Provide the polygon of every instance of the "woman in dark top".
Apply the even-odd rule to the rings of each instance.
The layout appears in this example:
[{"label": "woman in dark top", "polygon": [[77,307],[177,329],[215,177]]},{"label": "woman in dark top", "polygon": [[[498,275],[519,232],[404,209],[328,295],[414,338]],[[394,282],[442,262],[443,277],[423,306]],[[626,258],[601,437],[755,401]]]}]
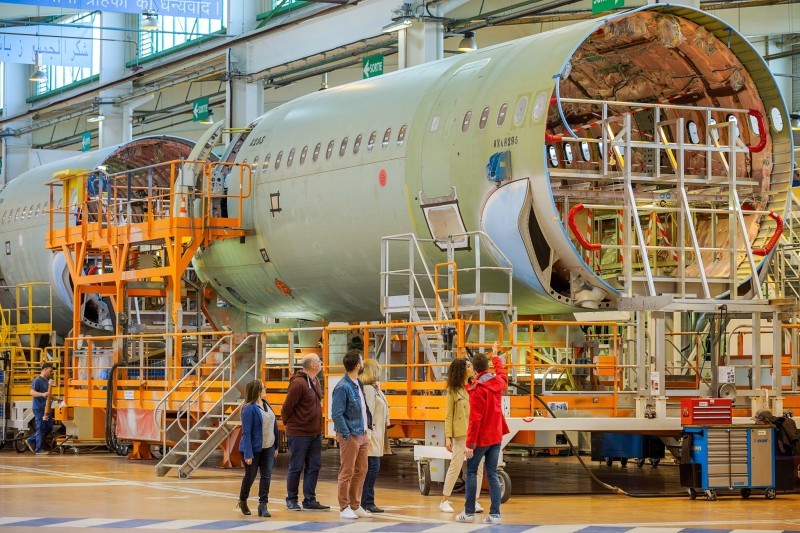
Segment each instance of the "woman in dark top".
[{"label": "woman in dark top", "polygon": [[242,424],[240,446],[245,465],[245,472],[241,487],[239,499],[237,506],[246,516],[251,514],[247,504],[250,490],[259,470],[261,474],[259,488],[259,498],[258,515],[262,517],[270,517],[267,507],[269,488],[274,460],[278,452],[278,427],[274,411],[266,400],[266,392],[262,383],[258,379],[248,383],[245,390],[245,403],[242,408],[241,417]]}]

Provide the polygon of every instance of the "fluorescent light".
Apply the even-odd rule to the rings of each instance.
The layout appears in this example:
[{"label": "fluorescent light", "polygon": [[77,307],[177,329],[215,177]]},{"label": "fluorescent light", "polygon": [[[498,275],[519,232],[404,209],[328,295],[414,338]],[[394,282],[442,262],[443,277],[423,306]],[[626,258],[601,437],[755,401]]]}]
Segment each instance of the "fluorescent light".
[{"label": "fluorescent light", "polygon": [[159,29],[158,15],[155,12],[146,11],[142,13],[143,18],[140,24],[140,29],[144,31],[155,31]]},{"label": "fluorescent light", "polygon": [[463,52],[469,52],[477,50],[477,46],[474,32],[470,31],[464,32],[464,37],[459,44],[458,51]]},{"label": "fluorescent light", "polygon": [[382,33],[391,33],[395,31],[404,30],[412,25],[412,21],[410,19],[402,18],[387,25],[382,28]]},{"label": "fluorescent light", "polygon": [[100,122],[104,120],[105,120],[105,116],[99,113],[96,113],[89,115],[86,119],[87,122],[93,123]]}]

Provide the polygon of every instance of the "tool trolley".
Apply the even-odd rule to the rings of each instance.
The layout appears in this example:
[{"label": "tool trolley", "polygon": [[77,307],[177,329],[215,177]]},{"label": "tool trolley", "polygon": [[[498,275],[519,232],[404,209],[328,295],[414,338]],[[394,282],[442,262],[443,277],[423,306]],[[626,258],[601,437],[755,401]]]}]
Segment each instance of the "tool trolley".
[{"label": "tool trolley", "polygon": [[781,472],[776,473],[775,440],[774,428],[767,425],[711,425],[709,426],[685,426],[680,472],[681,487],[687,487],[690,499],[695,499],[700,491],[704,492],[709,501],[717,500],[717,491],[722,490],[740,491],[741,498],[748,498],[755,490],[762,491],[766,499],[775,499],[777,489],[791,489],[792,485],[786,486],[782,469],[784,462],[776,463],[781,465]]}]

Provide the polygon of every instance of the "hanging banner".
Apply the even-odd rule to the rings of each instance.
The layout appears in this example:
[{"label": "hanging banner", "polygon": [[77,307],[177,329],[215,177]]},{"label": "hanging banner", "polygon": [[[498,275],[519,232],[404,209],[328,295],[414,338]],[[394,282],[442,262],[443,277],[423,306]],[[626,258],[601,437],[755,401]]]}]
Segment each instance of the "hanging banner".
[{"label": "hanging banner", "polygon": [[222,0],[2,0],[6,3],[21,4],[66,9],[74,9],[84,11],[105,11],[140,14],[146,11],[154,12],[161,16],[169,16],[197,18],[222,19],[223,7]]},{"label": "hanging banner", "polygon": [[14,63],[35,64],[38,52],[40,64],[91,68],[93,60],[92,28],[77,28],[53,26],[28,26],[26,27],[8,27],[0,29],[0,61]]}]

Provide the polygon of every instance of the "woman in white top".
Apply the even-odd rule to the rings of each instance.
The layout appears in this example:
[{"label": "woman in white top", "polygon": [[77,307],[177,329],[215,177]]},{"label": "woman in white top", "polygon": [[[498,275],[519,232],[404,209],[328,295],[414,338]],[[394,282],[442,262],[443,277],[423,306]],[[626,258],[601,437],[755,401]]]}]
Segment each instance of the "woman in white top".
[{"label": "woman in white top", "polygon": [[278,453],[278,427],[274,411],[266,399],[266,391],[262,383],[258,379],[248,383],[245,390],[245,403],[242,408],[241,417],[242,422],[241,431],[240,450],[244,459],[245,467],[245,473],[241,486],[239,500],[237,506],[246,516],[251,514],[247,504],[250,489],[259,470],[261,474],[259,489],[258,517],[270,517],[267,507],[269,488],[274,460]]},{"label": "woman in white top", "polygon": [[364,394],[366,403],[372,415],[372,427],[368,450],[368,468],[362,491],[362,508],[372,513],[380,513],[385,512],[375,505],[374,487],[380,468],[380,458],[384,455],[386,434],[387,427],[390,423],[387,399],[381,390],[379,381],[381,368],[378,362],[373,359],[366,359],[364,363],[364,369],[361,377],[364,387]]}]

